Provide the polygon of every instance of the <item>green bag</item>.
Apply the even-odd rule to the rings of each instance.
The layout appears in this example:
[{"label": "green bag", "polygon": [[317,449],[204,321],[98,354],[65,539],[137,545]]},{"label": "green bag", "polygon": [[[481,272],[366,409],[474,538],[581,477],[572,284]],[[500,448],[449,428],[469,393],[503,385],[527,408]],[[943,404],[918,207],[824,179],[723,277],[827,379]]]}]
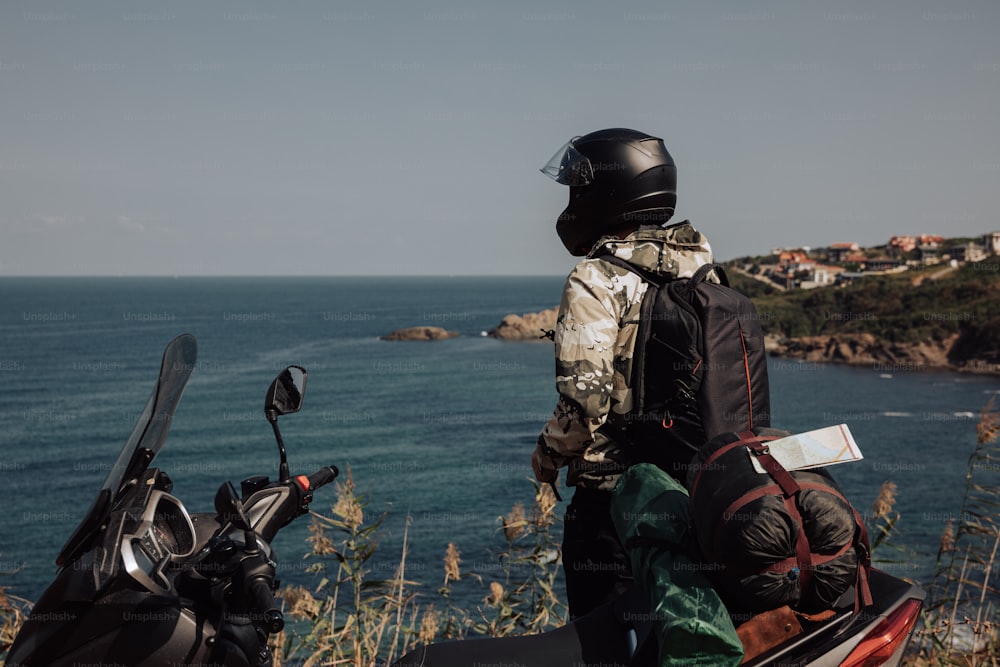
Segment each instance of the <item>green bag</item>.
[{"label": "green bag", "polygon": [[688,556],[689,532],[689,502],[687,490],[677,481],[655,465],[643,463],[630,467],[621,477],[613,493],[611,509],[612,517],[618,536],[629,552],[633,575],[636,582],[647,595],[659,648],[660,666],[710,665],[717,667],[740,664],[744,654],[743,647],[727,610],[711,583],[702,571],[703,567]]}]

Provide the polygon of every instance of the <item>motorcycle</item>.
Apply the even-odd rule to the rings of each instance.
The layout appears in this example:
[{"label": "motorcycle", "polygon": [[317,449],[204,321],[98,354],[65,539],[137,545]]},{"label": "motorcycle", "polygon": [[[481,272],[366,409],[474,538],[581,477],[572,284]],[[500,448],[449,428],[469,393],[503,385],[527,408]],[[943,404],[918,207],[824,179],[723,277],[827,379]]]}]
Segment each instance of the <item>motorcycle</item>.
[{"label": "motorcycle", "polygon": [[[195,338],[187,333],[172,340],[165,349],[157,383],[132,432],[85,517],[66,542],[56,561],[60,568],[54,580],[38,600],[7,656],[11,667],[77,667],[88,664],[144,667],[194,665],[268,666],[273,662],[266,641],[284,628],[284,617],[274,600],[276,556],[269,545],[280,529],[308,511],[314,491],[338,477],[337,467],[327,466],[310,475],[291,476],[277,418],[300,410],[307,376],[301,366],[288,366],[273,381],[266,395],[265,414],[273,430],[279,451],[278,481],[259,474],[242,481],[240,493],[227,481],[216,492],[214,513],[189,514],[180,500],[170,494],[172,484],[164,471],[148,467],[165,442],[173,414],[198,356]],[[562,627],[539,635],[445,642],[419,647],[396,661],[394,667],[451,667],[488,664],[550,667],[598,665],[644,666],[658,664],[657,638],[643,593],[637,589]],[[899,666],[925,597],[919,588],[873,568],[869,583],[875,604],[858,611],[846,601],[830,619],[804,624],[802,632],[743,663],[752,667],[777,664],[810,667]]]},{"label": "motorcycle", "polygon": [[165,348],[157,383],[134,428],[90,508],[57,557],[58,574],[34,606],[8,654],[7,666],[125,665],[139,667],[195,665],[267,666],[273,662],[266,640],[284,628],[284,617],[274,600],[276,560],[269,544],[281,528],[308,511],[314,492],[338,477],[337,467],[327,466],[309,475],[291,476],[277,418],[300,410],[307,374],[300,366],[289,366],[274,379],[266,395],[265,414],[273,429],[280,455],[278,480],[259,475],[242,480],[240,495],[229,481],[222,484],[215,497],[215,513],[189,514],[180,500],[171,494],[172,482],[164,471],[148,467],[164,444],[176,406],[198,357],[195,337],[185,334],[173,339]]},{"label": "motorcycle", "polygon": [[[480,665],[517,665],[521,667],[586,666],[590,665],[632,667],[659,665],[658,646],[648,606],[641,591],[635,588],[621,597],[558,629],[537,635],[440,643],[421,647],[402,657],[393,667],[452,667]],[[925,594],[920,588],[873,568],[869,582],[875,604],[858,612],[845,602],[831,619],[803,625],[803,632],[761,654],[745,659],[741,667],[781,666],[786,667],[898,667],[917,621]],[[712,663],[694,663],[708,666]]]}]

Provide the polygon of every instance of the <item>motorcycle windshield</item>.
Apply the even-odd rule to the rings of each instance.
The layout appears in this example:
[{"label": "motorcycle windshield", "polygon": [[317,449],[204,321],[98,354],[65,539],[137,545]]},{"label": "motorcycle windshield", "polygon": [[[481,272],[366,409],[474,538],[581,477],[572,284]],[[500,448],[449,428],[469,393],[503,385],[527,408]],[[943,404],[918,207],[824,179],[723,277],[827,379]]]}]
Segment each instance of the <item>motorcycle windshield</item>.
[{"label": "motorcycle windshield", "polygon": [[104,482],[93,505],[65,545],[56,561],[57,565],[63,565],[73,558],[105,521],[122,493],[142,475],[165,442],[176,407],[197,360],[197,343],[194,335],[182,334],[169,342],[164,351],[157,382],[129,437]]},{"label": "motorcycle windshield", "polygon": [[193,371],[197,357],[197,344],[193,335],[183,334],[170,341],[165,349],[157,383],[138,420],[102,487],[102,491],[109,490],[115,498],[133,480],[142,475],[152,459],[163,448],[175,410],[187,381]]}]

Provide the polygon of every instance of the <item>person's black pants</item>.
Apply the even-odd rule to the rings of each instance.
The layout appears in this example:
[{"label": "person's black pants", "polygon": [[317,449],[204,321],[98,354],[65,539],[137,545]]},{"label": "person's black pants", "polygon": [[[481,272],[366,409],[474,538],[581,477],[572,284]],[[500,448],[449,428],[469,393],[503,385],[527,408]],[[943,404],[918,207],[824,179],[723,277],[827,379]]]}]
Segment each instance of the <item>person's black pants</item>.
[{"label": "person's black pants", "polygon": [[564,519],[564,529],[562,553],[570,617],[576,619],[618,596],[630,587],[632,578],[628,557],[617,536],[610,514],[611,492],[591,490],[577,487]]}]

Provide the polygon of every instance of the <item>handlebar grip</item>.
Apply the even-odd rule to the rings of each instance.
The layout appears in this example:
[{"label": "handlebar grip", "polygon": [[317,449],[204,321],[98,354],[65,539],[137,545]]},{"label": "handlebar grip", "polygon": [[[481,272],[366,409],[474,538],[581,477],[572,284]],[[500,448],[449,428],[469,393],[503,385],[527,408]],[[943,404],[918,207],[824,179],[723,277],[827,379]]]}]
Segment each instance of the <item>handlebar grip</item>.
[{"label": "handlebar grip", "polygon": [[309,480],[309,489],[313,490],[331,482],[339,475],[339,470],[334,466],[326,466],[306,478]]},{"label": "handlebar grip", "polygon": [[259,617],[261,627],[271,635],[280,632],[284,626],[283,613],[276,607],[271,587],[265,577],[257,576],[248,580],[246,586],[247,597],[253,609],[253,613]]}]

